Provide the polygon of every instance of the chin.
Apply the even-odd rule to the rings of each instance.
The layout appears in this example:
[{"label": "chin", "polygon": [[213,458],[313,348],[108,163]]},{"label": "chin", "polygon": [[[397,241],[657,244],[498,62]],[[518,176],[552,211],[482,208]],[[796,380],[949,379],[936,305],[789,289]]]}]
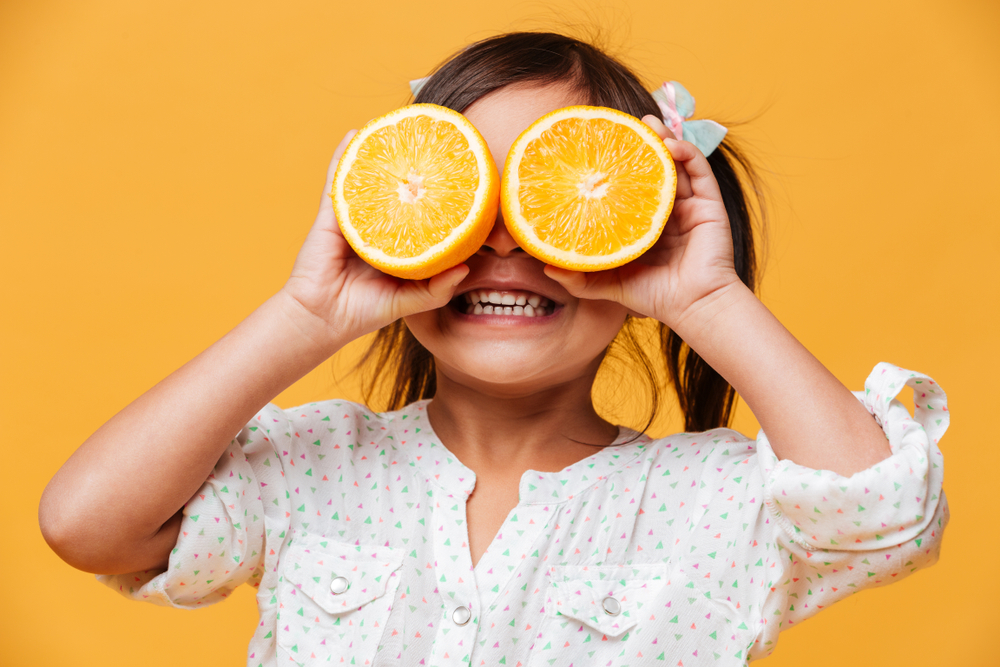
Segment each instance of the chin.
[{"label": "chin", "polygon": [[441,374],[457,384],[475,386],[482,388],[490,387],[505,388],[543,386],[550,383],[549,372],[523,357],[512,359],[507,355],[493,355],[483,356],[472,354],[465,358],[454,358],[449,354],[449,358],[435,357],[436,366]]},{"label": "chin", "polygon": [[[435,357],[439,391],[445,382],[453,387],[466,387],[471,391],[500,398],[513,398],[529,396],[561,386],[581,382],[592,383],[601,362],[601,355],[585,364],[574,363],[563,366],[548,366],[540,364],[536,355],[484,354],[474,354],[457,356],[453,354]],[[515,352],[508,347],[504,352]]]}]

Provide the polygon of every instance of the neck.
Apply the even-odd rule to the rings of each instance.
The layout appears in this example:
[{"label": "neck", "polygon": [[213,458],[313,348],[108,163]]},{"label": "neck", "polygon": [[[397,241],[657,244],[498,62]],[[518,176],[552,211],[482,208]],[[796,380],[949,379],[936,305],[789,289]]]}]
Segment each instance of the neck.
[{"label": "neck", "polygon": [[599,361],[583,376],[544,388],[525,391],[491,386],[472,386],[467,382],[456,381],[449,373],[438,370],[436,392],[428,408],[428,416],[436,433],[444,445],[481,478],[484,474],[508,474],[519,477],[524,470],[531,469],[546,472],[556,472],[595,453],[600,447],[610,444],[618,434],[618,429],[595,413],[591,397],[591,389]]}]

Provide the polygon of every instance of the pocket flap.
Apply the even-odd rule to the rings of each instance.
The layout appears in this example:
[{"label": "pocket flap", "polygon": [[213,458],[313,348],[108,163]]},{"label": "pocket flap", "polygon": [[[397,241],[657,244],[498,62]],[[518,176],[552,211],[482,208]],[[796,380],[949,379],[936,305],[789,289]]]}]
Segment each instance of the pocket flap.
[{"label": "pocket flap", "polygon": [[[402,564],[403,554],[399,549],[369,545],[358,545],[333,541],[325,538],[300,532],[286,551],[283,576],[298,589],[328,613],[337,614],[353,611],[385,594],[389,579]],[[339,578],[346,580],[346,591],[334,593],[334,580]],[[342,590],[345,581],[338,581],[337,591]]]},{"label": "pocket flap", "polygon": [[651,601],[663,587],[665,580],[661,577],[662,568],[658,566],[599,566],[595,567],[577,566],[552,567],[549,600],[555,607],[547,610],[554,615],[573,619],[591,627],[610,637],[616,637],[632,629],[639,621],[640,609]]}]

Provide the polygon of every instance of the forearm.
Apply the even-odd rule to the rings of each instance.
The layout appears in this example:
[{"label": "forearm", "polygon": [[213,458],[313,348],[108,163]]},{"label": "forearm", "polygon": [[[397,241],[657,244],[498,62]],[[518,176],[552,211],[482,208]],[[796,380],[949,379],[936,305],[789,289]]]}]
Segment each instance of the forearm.
[{"label": "forearm", "polygon": [[280,291],[218,342],[134,401],[94,433],[56,474],[47,487],[40,506],[40,522],[47,541],[64,560],[83,570],[108,572],[144,569],[164,565],[180,524],[172,518],[202,484],[233,437],[271,399],[336,351],[344,341],[327,341],[294,301]]},{"label": "forearm", "polygon": [[701,304],[673,327],[677,334],[731,384],[757,417],[777,456],[811,468],[831,470],[845,476],[867,468],[890,455],[888,443],[881,429],[866,409],[773,315],[742,283],[734,283]]}]

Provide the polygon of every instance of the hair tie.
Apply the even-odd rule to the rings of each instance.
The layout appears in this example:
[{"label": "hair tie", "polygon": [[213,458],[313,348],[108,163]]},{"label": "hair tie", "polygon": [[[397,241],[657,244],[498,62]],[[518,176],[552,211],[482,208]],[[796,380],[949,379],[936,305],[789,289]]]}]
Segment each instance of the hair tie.
[{"label": "hair tie", "polygon": [[651,93],[662,112],[664,122],[671,130],[677,139],[688,141],[696,146],[707,157],[717,148],[727,133],[727,128],[712,120],[687,120],[694,114],[695,100],[680,82],[668,81]]},{"label": "hair tie", "polygon": [[[669,81],[650,93],[663,113],[663,121],[671,130],[677,139],[688,141],[696,146],[706,157],[712,153],[722,141],[728,131],[725,127],[712,120],[687,120],[694,114],[695,100],[679,82]],[[409,86],[415,98],[430,76],[409,81]]]},{"label": "hair tie", "polygon": [[430,76],[425,77],[416,79],[409,81],[409,85],[412,95],[416,98],[424,84],[429,80]]}]

